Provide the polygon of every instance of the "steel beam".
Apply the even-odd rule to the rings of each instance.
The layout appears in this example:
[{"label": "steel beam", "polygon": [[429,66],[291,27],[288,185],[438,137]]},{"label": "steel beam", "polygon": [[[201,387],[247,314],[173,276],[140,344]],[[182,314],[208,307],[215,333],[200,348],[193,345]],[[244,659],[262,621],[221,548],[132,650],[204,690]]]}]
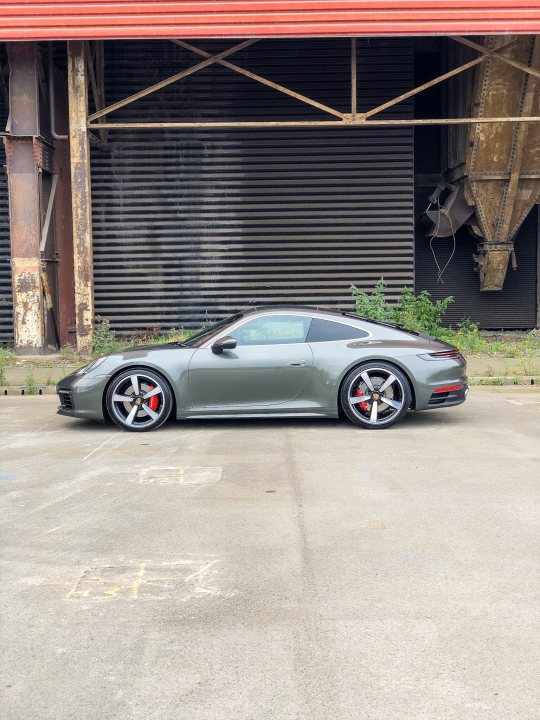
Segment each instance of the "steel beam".
[{"label": "steel beam", "polygon": [[88,129],[97,130],[103,129],[112,130],[135,129],[234,128],[263,128],[286,127],[327,127],[331,128],[357,126],[370,127],[387,126],[458,125],[481,124],[540,123],[540,116],[522,117],[518,116],[506,117],[478,117],[435,119],[364,120],[357,114],[354,120],[349,114],[344,121],[241,121],[233,122],[223,121],[193,122],[189,121],[183,122],[149,122],[145,121],[92,123],[87,124]]},{"label": "steel beam", "polygon": [[250,39],[225,50],[215,56],[211,56],[206,60],[182,71],[126,98],[94,113],[90,117],[90,121],[106,115],[114,110],[118,109],[134,102],[139,99],[155,92],[165,87],[201,70],[210,65],[218,62],[222,59],[235,53],[257,42],[257,39]]},{"label": "steel beam", "polygon": [[33,43],[9,43],[7,47],[10,70],[10,120],[9,135],[4,138],[6,148],[9,200],[15,351],[22,354],[41,354],[45,347],[45,333],[43,292],[41,278],[40,240],[41,235],[40,180],[34,153],[34,140],[39,134],[39,91],[37,45]]},{"label": "steel beam", "polygon": [[[337,110],[295,91],[293,91],[286,87],[245,69],[237,65],[216,56],[215,62],[237,73],[273,89],[279,92],[337,117],[343,118],[344,114]],[[184,41],[178,40],[172,40],[172,42],[202,57],[207,58],[209,62],[213,56],[209,53]]]},{"label": "steel beam", "polygon": [[68,85],[72,207],[76,329],[77,349],[82,355],[91,353],[94,316],[93,287],[93,267],[89,138],[87,131],[88,101],[88,84],[86,68],[84,41],[69,41],[68,46]]}]

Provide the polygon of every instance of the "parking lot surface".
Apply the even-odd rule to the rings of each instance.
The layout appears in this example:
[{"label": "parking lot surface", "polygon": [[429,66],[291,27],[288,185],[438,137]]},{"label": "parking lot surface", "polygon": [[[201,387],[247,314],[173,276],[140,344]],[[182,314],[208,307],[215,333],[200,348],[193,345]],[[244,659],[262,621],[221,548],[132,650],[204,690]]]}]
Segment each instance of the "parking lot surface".
[{"label": "parking lot surface", "polygon": [[2,577],[2,720],[399,720],[530,720],[538,716],[538,556],[538,492],[540,473],[540,393],[473,390],[466,404],[457,408],[409,414],[403,423],[386,431],[366,431],[339,420],[194,421],[170,424],[156,433],[134,434],[55,415],[55,396],[1,398]]}]

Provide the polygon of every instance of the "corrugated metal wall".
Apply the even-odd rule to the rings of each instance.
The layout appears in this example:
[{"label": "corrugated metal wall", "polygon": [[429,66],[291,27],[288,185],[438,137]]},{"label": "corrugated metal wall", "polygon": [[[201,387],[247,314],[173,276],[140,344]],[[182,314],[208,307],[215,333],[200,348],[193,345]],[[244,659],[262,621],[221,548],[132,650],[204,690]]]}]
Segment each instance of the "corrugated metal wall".
[{"label": "corrugated metal wall", "polygon": [[[344,127],[330,130],[318,128],[173,131],[114,131],[105,149],[93,148],[92,159],[95,290],[96,314],[107,317],[120,334],[156,327],[196,326],[252,303],[289,302],[351,307],[349,284],[372,287],[383,274],[396,294],[404,285],[413,283],[413,145],[410,127],[364,129]],[[239,120],[325,118],[320,112],[223,68],[213,67],[112,114],[111,119],[216,119]],[[349,99],[349,43],[345,40],[324,41],[264,41],[234,58],[240,65],[341,110],[347,110]],[[106,44],[107,102],[113,102],[192,63],[194,58],[172,43],[131,43]],[[361,41],[358,61],[360,110],[409,89],[412,82],[412,50],[408,41]],[[409,117],[412,104],[395,107],[392,117]],[[217,51],[223,45],[213,42],[204,47]]]},{"label": "corrugated metal wall", "polygon": [[[0,137],[0,342],[13,341],[12,306],[12,289],[10,255],[9,216],[7,180],[5,169],[6,162],[4,144]],[[4,131],[7,120],[7,107],[2,93],[0,91],[0,129]]]},{"label": "corrugated metal wall", "polygon": [[203,0],[184,2],[150,2],[139,0],[117,0],[113,3],[102,0],[85,0],[58,2],[43,0],[24,0],[24,2],[0,2],[0,40],[30,39],[200,37],[300,37],[366,35],[484,34],[493,33],[540,32],[540,0],[437,0],[431,3],[424,0],[249,0]]},{"label": "corrugated metal wall", "polygon": [[[535,206],[518,233],[515,243],[518,266],[515,271],[509,266],[503,290],[499,292],[479,292],[478,275],[474,272],[472,256],[476,249],[476,243],[467,230],[460,230],[456,237],[456,251],[443,277],[444,284],[437,283],[437,267],[422,227],[417,226],[416,255],[416,291],[428,290],[436,300],[451,295],[456,299],[446,314],[446,322],[457,323],[467,317],[485,329],[527,329],[536,327],[536,300],[538,229],[538,206]],[[432,241],[439,264],[443,267],[453,250],[452,238],[442,238]],[[429,190],[421,189],[416,192],[417,216],[426,209]]]}]

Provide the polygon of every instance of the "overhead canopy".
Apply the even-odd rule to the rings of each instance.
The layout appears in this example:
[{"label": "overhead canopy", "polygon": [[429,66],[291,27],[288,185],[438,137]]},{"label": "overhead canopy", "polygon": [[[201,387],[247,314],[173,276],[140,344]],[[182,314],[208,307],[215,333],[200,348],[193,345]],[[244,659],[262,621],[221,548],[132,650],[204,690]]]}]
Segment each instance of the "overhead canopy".
[{"label": "overhead canopy", "polygon": [[85,0],[56,2],[49,0],[23,0],[19,2],[0,2],[0,40],[47,40],[129,38],[291,37],[397,35],[494,34],[540,33],[540,0],[229,0],[225,2],[197,0],[190,2],[142,2],[138,0]]}]

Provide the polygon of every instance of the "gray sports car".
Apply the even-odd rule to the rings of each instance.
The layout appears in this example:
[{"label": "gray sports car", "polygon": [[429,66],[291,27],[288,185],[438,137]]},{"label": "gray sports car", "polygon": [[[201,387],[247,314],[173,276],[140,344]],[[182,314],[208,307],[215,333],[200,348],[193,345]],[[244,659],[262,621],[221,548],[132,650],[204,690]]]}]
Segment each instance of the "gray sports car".
[{"label": "gray sports car", "polygon": [[387,428],[402,418],[409,409],[418,410],[446,407],[463,403],[467,393],[466,362],[456,348],[426,335],[409,332],[397,326],[366,319],[348,313],[293,306],[253,308],[240,312],[205,329],[181,343],[138,346],[97,359],[59,382],[60,414],[101,421],[111,420],[126,431],[145,431],[158,428],[172,415],[178,419],[205,417],[247,417],[276,416],[336,417],[343,413],[355,424],[371,429]]}]

